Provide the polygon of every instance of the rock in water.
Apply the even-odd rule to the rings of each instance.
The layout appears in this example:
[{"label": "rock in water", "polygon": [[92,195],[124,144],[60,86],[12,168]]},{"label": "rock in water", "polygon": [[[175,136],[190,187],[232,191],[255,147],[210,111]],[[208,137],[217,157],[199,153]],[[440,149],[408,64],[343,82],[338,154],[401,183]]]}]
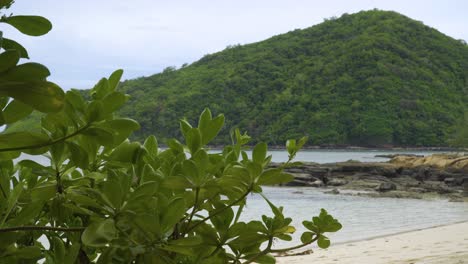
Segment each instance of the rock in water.
[{"label": "rock in water", "polygon": [[397,188],[397,187],[394,183],[388,182],[384,182],[382,183],[375,189],[380,192],[385,192],[393,190],[396,190]]}]

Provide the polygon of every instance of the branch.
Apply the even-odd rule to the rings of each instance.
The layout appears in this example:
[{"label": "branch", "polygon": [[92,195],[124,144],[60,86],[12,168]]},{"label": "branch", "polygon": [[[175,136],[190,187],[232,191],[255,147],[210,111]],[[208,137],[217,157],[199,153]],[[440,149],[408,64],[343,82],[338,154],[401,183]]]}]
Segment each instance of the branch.
[{"label": "branch", "polygon": [[188,233],[189,228],[192,221],[193,217],[195,214],[198,206],[198,202],[200,189],[198,186],[195,191],[195,200],[194,204],[193,209],[189,217],[187,224],[187,230],[182,233],[182,237],[187,233]]},{"label": "branch", "polygon": [[0,233],[12,232],[19,231],[53,231],[72,232],[81,232],[86,228],[84,227],[69,227],[71,228],[61,227],[41,226],[19,226],[17,227],[12,227],[0,228]]},{"label": "branch", "polygon": [[40,148],[52,145],[66,140],[77,135],[86,129],[91,125],[89,124],[88,124],[77,130],[71,134],[58,139],[38,144],[27,146],[13,147],[0,149],[0,152],[15,151]]},{"label": "branch", "polygon": [[277,249],[273,249],[269,251],[272,253],[280,253],[293,250],[298,249],[300,248],[311,244],[318,240],[318,237],[320,236],[317,236],[309,242],[308,243],[304,243],[299,245],[287,248]]},{"label": "branch", "polygon": [[245,262],[241,264],[248,264],[253,262],[260,257],[267,254],[271,252],[271,248],[273,241],[273,237],[270,237],[269,241],[268,239],[268,244],[266,248]]},{"label": "branch", "polygon": [[253,187],[249,187],[245,193],[239,198],[233,202],[232,202],[225,207],[204,218],[200,221],[196,223],[192,226],[187,228],[186,233],[188,233],[195,228],[203,223],[204,223],[213,217],[219,214],[228,208],[229,208],[233,206],[244,199],[251,191]]}]

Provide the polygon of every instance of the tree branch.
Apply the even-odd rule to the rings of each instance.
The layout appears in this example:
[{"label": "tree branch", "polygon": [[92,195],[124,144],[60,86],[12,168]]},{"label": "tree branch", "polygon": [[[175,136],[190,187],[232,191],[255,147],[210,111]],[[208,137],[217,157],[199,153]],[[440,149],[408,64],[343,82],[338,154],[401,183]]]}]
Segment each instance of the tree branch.
[{"label": "tree branch", "polygon": [[248,264],[253,262],[260,257],[267,254],[271,252],[271,248],[273,241],[273,237],[270,237],[270,239],[268,241],[267,247],[263,250],[257,254],[253,256],[253,257],[242,263],[243,264]]},{"label": "tree branch", "polygon": [[0,149],[0,152],[15,151],[40,148],[52,145],[66,140],[77,135],[86,129],[91,125],[89,124],[88,124],[77,130],[71,134],[58,139],[38,144],[27,146],[4,148]]},{"label": "tree branch", "polygon": [[253,187],[249,187],[246,192],[241,197],[227,205],[227,206],[221,209],[216,211],[212,214],[204,218],[200,221],[196,223],[192,226],[187,228],[186,233],[190,232],[192,230],[203,223],[204,223],[213,217],[219,214],[228,208],[229,208],[241,201],[251,192],[252,188]]},{"label": "tree branch", "polygon": [[318,240],[318,237],[320,236],[317,236],[309,242],[308,243],[304,243],[299,245],[287,248],[277,249],[271,249],[270,253],[280,253],[292,250],[298,249],[300,248],[311,244]]},{"label": "tree branch", "polygon": [[61,227],[41,226],[20,226],[16,227],[12,227],[0,228],[0,233],[12,232],[19,231],[53,231],[72,232],[81,232],[86,228],[84,227],[68,227],[70,228],[65,227]]}]

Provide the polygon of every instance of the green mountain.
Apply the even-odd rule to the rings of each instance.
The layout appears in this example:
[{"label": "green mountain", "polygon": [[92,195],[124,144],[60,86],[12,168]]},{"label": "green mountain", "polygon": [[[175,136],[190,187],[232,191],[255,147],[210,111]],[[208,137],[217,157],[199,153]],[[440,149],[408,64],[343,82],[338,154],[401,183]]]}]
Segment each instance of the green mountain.
[{"label": "green mountain", "polygon": [[178,123],[173,121],[185,116],[192,123],[206,106],[215,114],[222,113],[226,115],[227,124],[218,143],[223,144],[229,140],[229,129],[235,127],[245,130],[255,139],[274,144],[283,144],[286,139],[309,135],[309,144],[379,146],[385,145],[402,146],[446,146],[454,132],[453,128],[467,110],[468,100],[468,47],[464,41],[453,39],[430,27],[395,12],[372,10],[330,19],[318,25],[302,30],[295,30],[257,43],[231,46],[220,52],[204,56],[198,61],[178,69],[168,68],[161,73],[124,82],[120,87],[131,96],[130,102],[120,111],[121,115],[132,117],[140,122],[143,128],[135,135],[139,138],[155,133],[159,138],[180,137]]}]

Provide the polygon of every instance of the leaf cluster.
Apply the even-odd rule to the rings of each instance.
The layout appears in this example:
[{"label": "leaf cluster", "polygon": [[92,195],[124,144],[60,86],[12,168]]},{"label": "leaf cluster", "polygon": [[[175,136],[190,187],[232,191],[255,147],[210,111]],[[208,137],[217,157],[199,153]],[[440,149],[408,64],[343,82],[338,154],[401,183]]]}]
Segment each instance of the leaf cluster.
[{"label": "leaf cluster", "polygon": [[[42,112],[39,131],[12,131],[0,133],[0,263],[36,263],[40,260],[52,263],[276,263],[272,254],[306,246],[316,242],[323,248],[329,247],[329,240],[322,234],[338,231],[342,226],[324,210],[310,222],[305,221],[304,226],[310,230],[302,235],[302,243],[292,248],[273,248],[273,240],[292,240],[290,234],[297,230],[291,225],[292,219],[284,216],[282,208],[271,203],[262,193],[262,186],[282,184],[291,180],[292,176],[282,171],[285,166],[272,169],[268,166],[271,160],[265,143],[257,143],[253,150],[251,159],[244,149],[251,139],[236,128],[231,134],[232,142],[219,153],[210,152],[207,145],[215,139],[224,126],[224,115],[213,116],[209,109],[202,111],[196,126],[184,119],[179,123],[182,140],[167,139],[167,149],[160,149],[155,136],[149,136],[141,143],[127,139],[131,134],[140,128],[138,123],[131,119],[119,117],[115,113],[128,100],[128,96],[117,89],[123,72],[118,70],[98,82],[86,97],[76,90],[65,91],[45,79],[50,74],[45,66],[35,63],[18,64],[19,58],[28,56],[19,45],[0,53],[0,121],[4,124],[12,124],[29,117],[33,111]],[[40,35],[50,30],[49,22],[42,17],[22,16],[4,16],[0,21],[12,25],[25,34]],[[271,216],[264,215],[261,220],[242,221],[242,213],[250,193],[261,194],[273,212]],[[287,141],[291,160],[305,142],[305,138],[298,141]],[[48,161],[39,163],[21,154],[43,155]]]}]

